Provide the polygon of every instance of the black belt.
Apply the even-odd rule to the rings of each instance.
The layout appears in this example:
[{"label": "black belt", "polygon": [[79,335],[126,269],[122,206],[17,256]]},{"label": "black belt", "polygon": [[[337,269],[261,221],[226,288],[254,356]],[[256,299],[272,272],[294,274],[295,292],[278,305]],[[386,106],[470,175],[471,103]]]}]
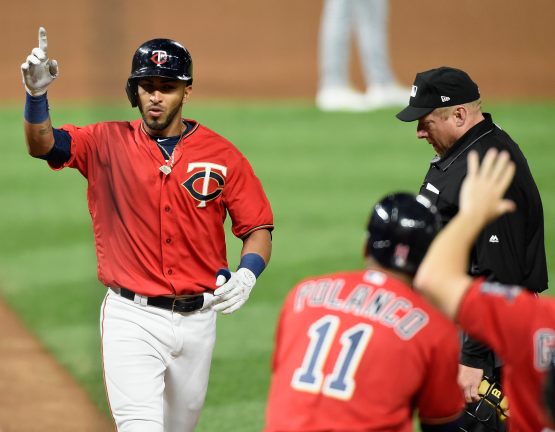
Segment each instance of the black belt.
[{"label": "black belt", "polygon": [[[159,296],[155,297],[145,297],[147,300],[147,305],[161,308],[179,312],[191,312],[196,311],[202,308],[204,303],[204,296],[201,294],[188,297],[180,298],[175,298]],[[114,289],[114,292],[118,293],[123,297],[134,301],[136,293],[124,288]]]}]

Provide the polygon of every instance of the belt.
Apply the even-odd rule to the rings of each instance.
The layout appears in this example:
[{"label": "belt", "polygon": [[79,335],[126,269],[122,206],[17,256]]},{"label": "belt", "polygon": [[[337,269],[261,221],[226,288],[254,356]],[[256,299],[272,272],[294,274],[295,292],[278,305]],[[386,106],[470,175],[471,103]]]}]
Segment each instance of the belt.
[{"label": "belt", "polygon": [[[202,308],[204,303],[204,296],[201,294],[183,298],[175,298],[159,296],[155,297],[150,297],[140,296],[146,299],[147,305],[165,309],[180,312],[193,312]],[[113,291],[119,294],[123,297],[133,301],[135,300],[136,293],[130,290],[124,288],[114,289]]]}]

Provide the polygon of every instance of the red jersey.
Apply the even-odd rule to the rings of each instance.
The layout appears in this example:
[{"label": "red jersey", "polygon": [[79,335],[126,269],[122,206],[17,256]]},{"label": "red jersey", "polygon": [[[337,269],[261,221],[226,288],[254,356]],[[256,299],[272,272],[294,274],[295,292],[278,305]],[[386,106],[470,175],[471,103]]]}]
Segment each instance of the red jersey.
[{"label": "red jersey", "polygon": [[503,387],[508,397],[510,414],[509,424],[511,432],[541,432],[547,425],[541,397],[544,379],[551,360],[551,352],[555,347],[555,300],[537,297],[517,287],[485,282],[481,279],[477,279],[465,295],[457,313],[457,319],[463,328],[472,336],[490,346],[504,362],[503,377]]},{"label": "red jersey", "polygon": [[413,411],[418,409],[422,422],[437,420],[445,422],[456,419],[464,406],[463,395],[457,384],[459,339],[456,327],[402,282],[385,273],[370,270],[329,275],[303,281],[290,292],[283,307],[278,325],[272,369],[272,377],[266,415],[265,432],[290,431],[373,431],[408,432],[413,430]]},{"label": "red jersey", "polygon": [[104,122],[83,127],[67,125],[61,127],[71,135],[71,158],[63,165],[78,169],[88,181],[88,205],[93,225],[98,263],[98,279],[106,286],[127,288],[141,295],[152,296],[197,293],[215,289],[215,275],[218,269],[227,266],[224,221],[228,212],[231,218],[233,235],[243,239],[257,229],[273,229],[273,218],[270,205],[259,181],[246,158],[228,141],[209,129],[189,119],[188,124],[193,126],[174,149],[172,171],[167,176],[159,169],[166,164],[159,147],[141,127],[142,119],[131,122]]}]

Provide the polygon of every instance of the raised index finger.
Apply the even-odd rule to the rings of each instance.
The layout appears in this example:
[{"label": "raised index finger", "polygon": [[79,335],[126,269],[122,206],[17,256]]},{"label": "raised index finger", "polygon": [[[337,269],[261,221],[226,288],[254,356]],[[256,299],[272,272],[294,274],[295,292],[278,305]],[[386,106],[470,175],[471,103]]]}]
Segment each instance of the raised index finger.
[{"label": "raised index finger", "polygon": [[39,47],[45,54],[47,57],[47,38],[46,31],[44,27],[40,27],[38,33],[38,37]]}]

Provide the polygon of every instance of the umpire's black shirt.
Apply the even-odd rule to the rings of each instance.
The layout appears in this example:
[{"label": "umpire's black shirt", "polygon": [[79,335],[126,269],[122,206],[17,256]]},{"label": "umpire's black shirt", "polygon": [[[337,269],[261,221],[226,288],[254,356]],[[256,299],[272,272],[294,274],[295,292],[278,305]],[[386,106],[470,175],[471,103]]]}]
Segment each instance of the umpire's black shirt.
[{"label": "umpire's black shirt", "polygon": [[[516,203],[517,207],[515,212],[504,215],[487,226],[480,234],[472,250],[470,275],[485,275],[489,278],[503,283],[520,285],[531,291],[538,292],[544,291],[548,286],[546,259],[544,244],[544,231],[543,210],[540,195],[525,158],[519,147],[506,132],[493,123],[491,115],[484,112],[485,119],[473,127],[454,144],[441,158],[437,156],[432,160],[420,192],[436,205],[442,217],[444,225],[450,221],[458,211],[459,207],[458,203],[461,184],[467,172],[467,155],[470,150],[477,150],[481,160],[488,149],[492,147],[509,152],[516,165],[516,173],[514,179],[505,196]],[[485,369],[488,375],[488,370],[483,363],[483,352],[470,344],[464,343],[462,361],[465,365]]]}]

